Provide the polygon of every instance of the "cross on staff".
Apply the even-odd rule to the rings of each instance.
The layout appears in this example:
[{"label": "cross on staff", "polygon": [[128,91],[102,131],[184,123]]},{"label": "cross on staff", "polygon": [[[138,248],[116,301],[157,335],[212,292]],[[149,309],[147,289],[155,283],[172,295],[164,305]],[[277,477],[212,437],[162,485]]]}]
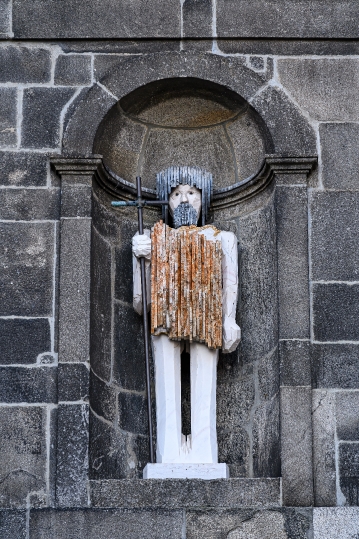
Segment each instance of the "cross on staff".
[{"label": "cross on staff", "polygon": [[[153,431],[151,407],[150,365],[149,362],[149,342],[150,338],[149,331],[147,307],[147,292],[145,268],[145,258],[140,256],[141,280],[142,303],[143,309],[144,343],[145,351],[146,377],[147,399],[149,435],[150,455],[150,459],[151,463],[155,463],[153,445]],[[138,213],[138,231],[141,236],[143,233],[143,208],[146,206],[159,206],[168,205],[168,201],[149,201],[142,198],[141,177],[136,177],[137,198],[133,201],[114,201],[110,204],[115,207],[120,207],[133,206],[137,207]]]}]

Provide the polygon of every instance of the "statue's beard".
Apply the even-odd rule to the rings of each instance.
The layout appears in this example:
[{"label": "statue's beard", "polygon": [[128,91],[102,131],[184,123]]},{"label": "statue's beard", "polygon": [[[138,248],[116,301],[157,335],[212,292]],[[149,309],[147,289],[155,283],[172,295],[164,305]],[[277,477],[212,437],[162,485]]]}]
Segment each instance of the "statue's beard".
[{"label": "statue's beard", "polygon": [[188,203],[181,203],[176,208],[173,213],[173,222],[174,228],[178,228],[184,226],[197,225],[198,220],[198,216],[197,212],[193,206]]}]

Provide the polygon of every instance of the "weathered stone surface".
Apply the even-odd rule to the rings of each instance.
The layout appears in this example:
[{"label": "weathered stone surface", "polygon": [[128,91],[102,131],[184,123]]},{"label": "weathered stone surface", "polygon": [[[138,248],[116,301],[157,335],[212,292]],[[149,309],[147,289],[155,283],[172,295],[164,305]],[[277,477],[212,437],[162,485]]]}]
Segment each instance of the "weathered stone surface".
[{"label": "weathered stone surface", "polygon": [[0,190],[0,219],[5,220],[55,220],[59,218],[60,200],[60,193],[59,189],[7,189],[5,188]]},{"label": "weathered stone surface", "polygon": [[3,0],[0,6],[0,36],[5,38],[10,36],[11,32],[11,25],[10,21],[12,8],[11,0]]},{"label": "weathered stone surface", "polygon": [[146,437],[136,436],[113,427],[91,413],[90,416],[90,451],[89,455],[90,469],[90,477],[93,479],[103,479],[142,478],[142,471],[149,460],[148,440]]},{"label": "weathered stone surface", "polygon": [[[75,185],[71,185],[71,181],[69,182],[63,179],[62,182],[61,211],[61,217],[91,217],[91,197],[92,191],[90,182],[85,183],[76,183]],[[89,178],[84,176],[84,180]]]},{"label": "weathered stone surface", "polygon": [[281,466],[283,486],[283,504],[289,506],[309,506],[313,504],[312,432],[311,405],[311,387],[281,387]]},{"label": "weathered stone surface", "polygon": [[3,254],[1,262],[0,281],[0,315],[7,316],[13,315],[20,316],[52,316],[54,236],[54,225],[50,223],[0,223],[0,239],[1,245],[0,249]]},{"label": "weathered stone surface", "polygon": [[308,112],[312,118],[321,121],[357,121],[359,117],[359,103],[357,90],[359,78],[359,61],[353,58],[340,59],[336,58],[322,59],[299,58],[297,59],[279,59],[277,64],[280,81],[295,99],[301,108]]},{"label": "weathered stone surface", "polygon": [[180,40],[153,40],[149,39],[133,40],[108,40],[104,39],[100,40],[93,40],[89,39],[83,40],[78,40],[62,40],[57,42],[65,53],[69,53],[73,52],[80,53],[84,53],[88,52],[95,53],[100,53],[121,54],[125,53],[129,54],[138,53],[160,52],[171,51],[180,51]]},{"label": "weathered stone surface", "polygon": [[189,38],[190,37],[212,37],[212,4],[211,0],[185,0],[182,7],[183,27],[183,37]]},{"label": "weathered stone surface", "polygon": [[311,385],[311,373],[310,352],[309,341],[295,340],[281,340],[279,345],[280,367],[280,384],[283,386],[307,386]]},{"label": "weathered stone surface", "polygon": [[346,500],[346,505],[359,506],[359,443],[339,443],[339,465],[340,485],[341,491]]},{"label": "weathered stone surface", "polygon": [[335,415],[335,394],[324,389],[322,390],[313,390],[312,399],[312,416],[313,438],[313,457],[314,501],[316,506],[335,506],[337,502],[336,497],[336,475],[335,452],[335,438],[336,434]]},{"label": "weathered stone surface", "polygon": [[357,536],[359,529],[358,523],[359,519],[359,508],[349,507],[338,507],[334,508],[313,508],[313,519],[314,539],[339,539],[352,539]]},{"label": "weathered stone surface", "polygon": [[[241,306],[240,313],[239,325],[247,330],[242,335],[242,340],[237,351],[245,362],[260,359],[273,350],[277,343],[277,276],[276,253],[275,214],[272,204],[271,204],[240,219],[238,226],[239,230],[240,274],[241,289],[239,302]],[[256,262],[261,259],[260,265]]]},{"label": "weathered stone surface", "polygon": [[[104,380],[109,381],[111,376],[111,344],[112,340],[111,331],[111,319],[112,313],[111,304],[112,300],[111,291],[111,285],[112,281],[111,272],[111,251],[108,243],[100,235],[94,227],[92,233],[91,287],[91,333],[90,337],[91,353],[91,366],[93,370],[98,376]],[[131,274],[130,268],[127,273]]]},{"label": "weathered stone surface", "polygon": [[16,146],[17,140],[17,133],[16,129],[17,125],[17,92],[16,88],[4,88],[0,88],[0,146],[10,146],[8,147]]},{"label": "weathered stone surface", "polygon": [[4,539],[26,539],[26,510],[0,510],[0,536]]},{"label": "weathered stone surface", "polygon": [[91,154],[94,139],[98,128],[102,120],[111,107],[116,104],[117,100],[112,96],[97,85],[94,85],[90,90],[84,89],[72,104],[67,113],[64,131],[63,147],[65,154],[86,156]]},{"label": "weathered stone surface", "polygon": [[143,539],[145,533],[146,539],[181,539],[183,526],[183,512],[176,510],[171,511],[161,510],[156,511],[120,510],[82,510],[73,511],[58,511],[54,510],[32,511],[30,519],[30,539],[68,539],[72,537],[79,539],[121,539]]},{"label": "weathered stone surface", "polygon": [[315,344],[311,346],[311,354],[313,385],[314,387],[329,388],[359,389],[359,345],[353,344]]},{"label": "weathered stone surface", "polygon": [[29,88],[24,90],[23,103],[23,114],[22,127],[21,146],[27,148],[57,148],[60,144],[60,117],[61,111],[74,94],[74,90],[69,88]]},{"label": "weathered stone surface", "polygon": [[0,367],[0,402],[7,403],[33,403],[37,402],[42,403],[48,402],[55,403],[57,394],[57,369],[52,367],[41,367],[31,368],[16,366],[18,367]]},{"label": "weathered stone surface", "polygon": [[318,341],[324,341],[359,340],[359,327],[357,323],[359,312],[359,285],[339,284],[313,284],[314,339]]},{"label": "weathered stone surface", "polygon": [[131,305],[133,301],[133,289],[132,258],[132,237],[134,236],[138,229],[137,223],[128,221],[123,221],[121,224],[121,241],[115,250],[116,271],[115,284],[115,298],[122,301],[126,302]]},{"label": "weathered stone surface", "polygon": [[51,77],[51,53],[50,49],[8,45],[0,49],[0,82],[25,83],[42,83],[49,82]]},{"label": "weathered stone surface", "polygon": [[359,247],[355,237],[359,226],[359,214],[358,210],[359,198],[359,193],[347,192],[314,192],[311,196],[310,204],[311,208],[311,247],[312,275],[314,280],[326,280],[330,281],[339,280],[347,281],[354,280],[359,280]]},{"label": "weathered stone surface", "polygon": [[176,3],[170,3],[165,5],[157,0],[153,0],[149,3],[142,0],[130,3],[116,2],[108,0],[89,6],[89,9],[84,9],[83,3],[77,0],[68,0],[60,6],[55,0],[48,3],[45,10],[41,1],[15,0],[13,7],[13,27],[15,38],[105,38],[180,37],[180,5]]},{"label": "weathered stone surface", "polygon": [[114,378],[121,388],[139,391],[145,391],[145,373],[142,317],[134,312],[132,305],[128,307],[115,302],[115,340],[114,363]]},{"label": "weathered stone surface", "polygon": [[118,396],[119,421],[119,425],[122,430],[144,435],[148,435],[147,401],[146,396],[127,392],[120,392]]},{"label": "weathered stone surface", "polygon": [[278,395],[270,400],[264,401],[257,405],[254,412],[253,417],[253,473],[255,477],[278,477],[280,474],[280,424],[279,397]]},{"label": "weathered stone surface", "polygon": [[[329,38],[325,39],[287,39],[283,38],[273,39],[256,39],[245,38],[241,39],[223,39],[217,40],[217,46],[220,51],[227,54],[270,55],[290,56],[311,55],[325,56],[338,55],[351,55],[358,54],[358,44],[352,40],[334,40]],[[78,43],[77,48],[82,46]]]},{"label": "weathered stone surface", "polygon": [[72,401],[87,400],[89,395],[89,370],[86,364],[80,363],[75,364],[73,363],[60,363],[58,366],[58,401]]},{"label": "weathered stone surface", "polygon": [[64,219],[61,224],[60,273],[60,286],[59,333],[59,361],[65,362],[89,361],[89,355],[90,295],[90,265],[91,221],[87,219]]},{"label": "weathered stone surface", "polygon": [[47,163],[48,159],[47,155],[18,152],[0,152],[0,167],[1,175],[0,179],[1,185],[15,187],[22,186],[26,187],[31,186],[45,186],[47,181]]},{"label": "weathered stone surface", "polygon": [[251,103],[267,124],[272,137],[276,153],[287,155],[296,156],[308,154],[311,155],[316,155],[316,142],[314,133],[307,121],[300,113],[284,92],[269,86],[260,93]]},{"label": "weathered stone surface", "polygon": [[357,150],[359,138],[359,126],[355,123],[322,123],[319,128],[319,132],[321,144],[322,160],[322,175],[323,183],[326,188],[343,189],[359,189],[358,172],[359,174],[359,156]]},{"label": "weathered stone surface", "polygon": [[91,56],[87,55],[59,55],[56,61],[54,77],[54,84],[62,86],[88,86],[91,82]]},{"label": "weathered stone surface", "polygon": [[292,509],[270,510],[264,510],[260,511],[251,509],[217,510],[213,509],[206,510],[188,511],[186,514],[187,539],[220,539],[224,538],[233,539],[255,539],[259,538],[268,539],[307,539],[310,535],[312,515],[310,509],[296,510]]},{"label": "weathered stone surface", "polygon": [[1,440],[0,449],[0,507],[26,507],[26,498],[29,492],[45,490],[46,482],[46,461],[47,457],[46,440],[46,412],[44,408],[34,407],[1,407],[0,419]]},{"label": "weathered stone surface", "polygon": [[117,391],[99,378],[91,371],[90,378],[90,401],[91,407],[94,412],[108,421],[113,422],[115,418],[117,408],[116,404],[117,398]]},{"label": "weathered stone surface", "polygon": [[359,440],[359,391],[354,392],[340,392],[336,393],[336,409],[337,431],[338,440]]},{"label": "weathered stone surface", "polygon": [[309,338],[309,298],[308,275],[308,226],[307,187],[283,187],[276,187],[276,204],[278,265],[279,334],[281,338]]},{"label": "weathered stone surface", "polygon": [[227,480],[173,480],[169,479],[163,480],[123,480],[91,481],[90,487],[91,491],[91,502],[94,507],[119,507],[144,509],[149,507],[156,508],[180,509],[185,508],[219,507],[236,508],[244,507],[274,507],[280,505],[280,479],[260,479],[232,478]]},{"label": "weathered stone surface", "polygon": [[0,319],[0,364],[4,365],[15,364],[27,364],[36,363],[37,357],[40,354],[50,350],[51,346],[50,333],[50,327],[48,319],[43,318],[37,319],[23,319]]},{"label": "weathered stone surface", "polygon": [[335,0],[328,5],[309,1],[296,2],[292,4],[290,11],[286,0],[275,0],[271,2],[262,2],[258,0],[248,3],[244,0],[237,1],[233,0],[228,1],[221,0],[217,2],[217,36],[222,37],[256,37],[305,38],[352,37],[356,36],[355,20],[359,14],[358,6],[350,0],[343,1]]},{"label": "weathered stone surface", "polygon": [[88,502],[87,484],[88,474],[88,405],[84,404],[69,405],[62,404],[58,405],[57,420],[57,458],[56,481],[56,502],[59,507],[82,507],[87,506]]}]

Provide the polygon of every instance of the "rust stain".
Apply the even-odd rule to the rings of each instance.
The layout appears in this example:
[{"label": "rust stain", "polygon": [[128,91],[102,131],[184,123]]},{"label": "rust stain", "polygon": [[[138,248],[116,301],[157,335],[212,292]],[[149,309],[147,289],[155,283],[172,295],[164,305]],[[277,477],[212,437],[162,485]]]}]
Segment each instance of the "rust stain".
[{"label": "rust stain", "polygon": [[[152,334],[167,333],[170,339],[177,340],[186,340],[206,343],[209,348],[213,349],[222,347],[222,270],[221,266],[222,256],[221,243],[220,239],[208,240],[200,231],[207,227],[190,226],[177,229],[172,229],[160,221],[154,226],[152,234],[151,289],[151,330]],[[220,233],[215,229],[214,238]]]}]

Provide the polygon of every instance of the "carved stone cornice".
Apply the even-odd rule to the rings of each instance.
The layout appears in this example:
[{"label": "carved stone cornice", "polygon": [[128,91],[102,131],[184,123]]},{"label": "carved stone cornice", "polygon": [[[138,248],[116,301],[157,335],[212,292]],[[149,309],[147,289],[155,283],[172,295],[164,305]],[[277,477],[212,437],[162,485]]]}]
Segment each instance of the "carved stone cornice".
[{"label": "carved stone cornice", "polygon": [[88,158],[71,158],[59,157],[55,156],[50,158],[50,164],[60,177],[77,176],[92,176],[97,169],[102,163],[102,155],[95,155]]}]

